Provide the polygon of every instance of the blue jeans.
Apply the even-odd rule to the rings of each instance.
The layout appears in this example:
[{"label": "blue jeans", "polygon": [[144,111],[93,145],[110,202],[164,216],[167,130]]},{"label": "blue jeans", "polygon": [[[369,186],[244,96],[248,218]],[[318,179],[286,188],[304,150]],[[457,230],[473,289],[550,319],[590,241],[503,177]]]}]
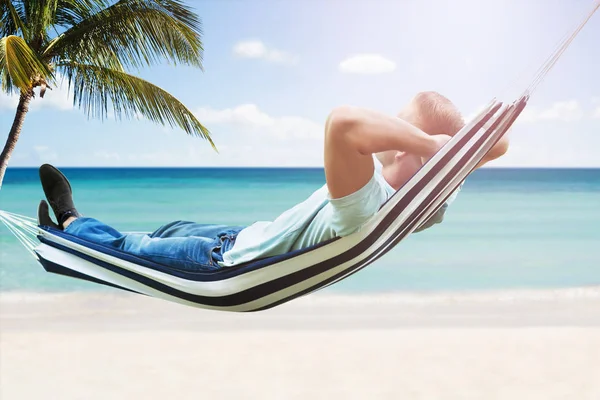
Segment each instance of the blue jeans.
[{"label": "blue jeans", "polygon": [[187,221],[177,221],[164,225],[151,234],[137,233],[122,233],[111,227],[93,218],[82,217],[77,219],[67,226],[65,232],[90,242],[126,252],[132,255],[174,268],[189,271],[205,271],[221,268],[217,262],[223,261],[223,254],[232,248],[238,234],[244,227],[195,223]]}]

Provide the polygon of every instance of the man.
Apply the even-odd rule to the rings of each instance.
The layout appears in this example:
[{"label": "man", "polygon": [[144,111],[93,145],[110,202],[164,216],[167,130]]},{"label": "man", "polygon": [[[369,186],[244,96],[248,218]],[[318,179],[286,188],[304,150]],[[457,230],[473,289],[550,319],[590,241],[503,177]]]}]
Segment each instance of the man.
[{"label": "man", "polygon": [[[46,164],[40,168],[40,177],[44,191],[58,221],[58,226],[50,218],[47,203],[42,200],[38,212],[39,224],[55,227],[80,238],[176,268],[191,271],[206,271],[234,265],[307,247],[338,236],[347,236],[357,231],[380,207],[398,189],[465,124],[460,112],[447,98],[435,92],[421,92],[414,97],[398,116],[388,116],[374,111],[353,107],[340,107],[333,110],[327,119],[324,138],[324,157],[326,184],[308,198],[269,222],[257,222],[248,227],[201,224],[183,221],[176,221],[163,226],[151,234],[123,234],[95,219],[82,217],[74,206],[70,185],[66,177],[55,168]],[[416,230],[421,231],[441,222],[448,206],[456,196],[458,189],[438,212]],[[499,157],[506,152],[509,143],[505,137],[495,145],[480,165]]]}]

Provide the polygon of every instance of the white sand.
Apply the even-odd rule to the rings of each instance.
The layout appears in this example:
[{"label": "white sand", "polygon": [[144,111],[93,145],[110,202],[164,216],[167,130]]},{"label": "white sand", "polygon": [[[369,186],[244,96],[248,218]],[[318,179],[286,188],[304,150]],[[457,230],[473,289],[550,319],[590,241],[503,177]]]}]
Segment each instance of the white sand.
[{"label": "white sand", "polygon": [[545,399],[600,400],[600,303],[597,288],[582,292],[545,292],[510,295],[440,295],[384,296],[377,298],[312,296],[266,312],[254,314],[233,314],[204,311],[139,296],[106,294],[84,295],[0,295],[0,400],[57,399],[353,399]]}]

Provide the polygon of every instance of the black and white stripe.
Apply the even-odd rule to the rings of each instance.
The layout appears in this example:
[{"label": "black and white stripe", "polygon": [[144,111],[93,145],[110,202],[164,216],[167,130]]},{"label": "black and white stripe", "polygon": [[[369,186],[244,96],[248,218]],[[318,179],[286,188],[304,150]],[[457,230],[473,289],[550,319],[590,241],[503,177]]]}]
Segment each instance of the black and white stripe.
[{"label": "black and white stripe", "polygon": [[509,128],[528,102],[525,96],[510,106],[494,101],[461,131],[382,206],[380,210],[359,232],[302,250],[208,273],[191,273],[172,269],[78,239],[62,232],[49,229],[42,230],[38,237],[42,243],[35,250],[42,265],[48,271],[103,283],[123,289],[188,305],[217,310],[243,312],[267,309],[328,286],[362,269],[382,256],[437,211],[451,194]]}]

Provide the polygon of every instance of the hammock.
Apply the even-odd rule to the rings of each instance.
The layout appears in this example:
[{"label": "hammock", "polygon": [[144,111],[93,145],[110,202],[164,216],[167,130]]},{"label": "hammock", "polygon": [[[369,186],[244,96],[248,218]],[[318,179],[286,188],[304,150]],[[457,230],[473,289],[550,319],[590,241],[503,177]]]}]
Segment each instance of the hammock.
[{"label": "hammock", "polygon": [[[463,129],[380,208],[379,212],[368,221],[357,233],[341,238],[336,238],[305,249],[244,264],[208,272],[191,272],[175,269],[139,258],[126,253],[83,240],[62,231],[45,226],[37,227],[34,221],[3,212],[2,217],[27,247],[31,249],[46,271],[92,281],[143,294],[197,307],[227,311],[255,311],[267,309],[323,288],[351,275],[377,260],[435,213],[508,129],[526,105],[527,97],[523,97],[510,106],[494,100]],[[41,243],[37,245],[23,230],[36,235]],[[14,228],[16,223],[20,223],[21,229]]]},{"label": "hammock", "polygon": [[0,210],[0,218],[23,244],[32,252],[46,271],[103,284],[129,291],[183,304],[207,309],[238,312],[258,311],[268,309],[324,288],[356,273],[380,258],[438,211],[450,196],[512,125],[526,106],[530,95],[594,12],[600,7],[600,1],[596,1],[592,11],[546,62],[528,89],[510,105],[494,99],[417,172],[404,186],[399,189],[359,231],[345,237],[338,237],[308,248],[235,266],[208,272],[188,272],[145,260],[117,250],[86,241],[59,230],[44,226],[38,226],[34,219]]}]

